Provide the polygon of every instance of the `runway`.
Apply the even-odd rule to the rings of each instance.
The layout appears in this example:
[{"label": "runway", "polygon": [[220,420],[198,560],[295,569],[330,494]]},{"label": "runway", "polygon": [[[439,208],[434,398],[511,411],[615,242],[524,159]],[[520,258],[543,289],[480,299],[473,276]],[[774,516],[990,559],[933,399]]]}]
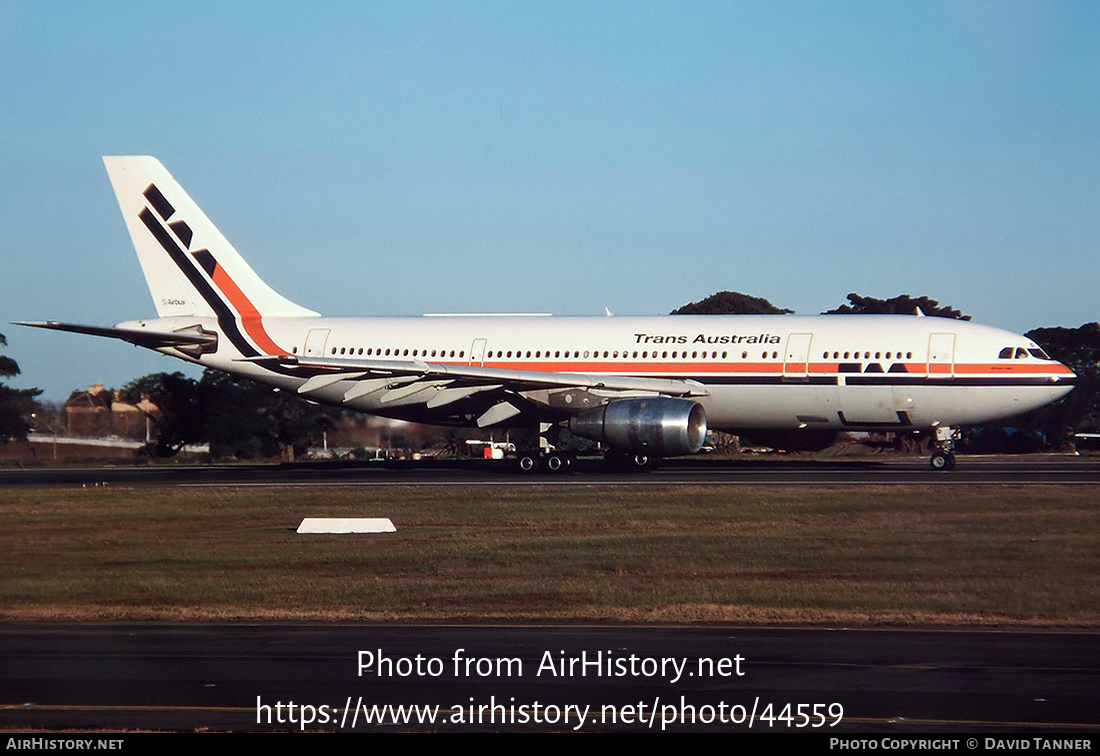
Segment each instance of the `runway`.
[{"label": "runway", "polygon": [[66,468],[8,468],[0,470],[0,487],[125,485],[130,486],[297,486],[492,485],[496,486],[539,485],[567,486],[574,485],[869,485],[880,486],[907,485],[1100,485],[1100,458],[1062,455],[1049,457],[998,458],[962,457],[955,471],[933,471],[923,458],[891,458],[886,461],[738,459],[693,458],[667,460],[660,469],[646,473],[614,473],[605,471],[597,460],[580,460],[575,473],[523,475],[514,471],[508,463],[477,460],[375,463],[317,462],[274,465],[180,465]]},{"label": "runway", "polygon": [[[1094,734],[1100,729],[1100,637],[1087,632],[799,629],[716,627],[359,625],[353,624],[14,624],[0,625],[1,727],[12,729],[322,730],[567,731],[786,731],[836,733],[1022,732]],[[408,721],[396,721],[386,705],[424,706]],[[566,661],[588,659],[588,665],[566,670]]]}]

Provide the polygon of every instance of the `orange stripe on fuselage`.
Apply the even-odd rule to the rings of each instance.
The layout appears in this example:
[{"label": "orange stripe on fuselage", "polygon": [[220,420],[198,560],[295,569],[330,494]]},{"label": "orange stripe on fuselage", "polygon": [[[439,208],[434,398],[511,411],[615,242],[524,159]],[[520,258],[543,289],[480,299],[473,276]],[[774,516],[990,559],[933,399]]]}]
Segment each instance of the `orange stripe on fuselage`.
[{"label": "orange stripe on fuselage", "polygon": [[244,330],[260,348],[269,354],[285,354],[286,351],[274,343],[263,327],[262,322],[262,317],[251,302],[219,264],[215,264],[212,280],[237,311],[240,316]]},{"label": "orange stripe on fuselage", "polygon": [[[475,364],[493,368],[550,373],[571,373],[630,374],[655,373],[687,375],[706,375],[775,374],[784,372],[782,361],[768,362],[649,362],[627,361],[619,362],[587,361],[570,362],[511,361],[486,360]],[[996,363],[966,364],[956,363],[953,372],[957,376],[1029,374],[1069,375],[1073,372],[1061,364],[1031,363],[1005,365]],[[839,375],[848,376],[869,375],[895,377],[928,375],[926,363],[905,363],[906,373],[838,373],[838,363],[809,363],[807,373],[815,375]],[[951,363],[933,363],[933,374],[951,373]],[[792,363],[790,372],[797,370],[803,363]]]}]

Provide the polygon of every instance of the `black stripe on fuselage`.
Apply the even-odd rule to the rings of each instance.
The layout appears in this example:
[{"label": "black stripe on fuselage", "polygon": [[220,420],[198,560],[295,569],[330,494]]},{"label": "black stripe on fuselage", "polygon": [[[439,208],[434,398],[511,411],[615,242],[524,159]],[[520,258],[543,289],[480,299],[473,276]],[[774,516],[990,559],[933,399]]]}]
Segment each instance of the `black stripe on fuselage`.
[{"label": "black stripe on fuselage", "polygon": [[977,376],[959,377],[934,377],[892,374],[887,373],[879,375],[810,376],[754,375],[679,375],[657,374],[635,375],[635,377],[675,380],[692,380],[707,385],[752,385],[757,386],[790,385],[839,386],[839,378],[843,377],[846,386],[908,387],[914,386],[1073,386],[1075,379],[1061,377],[1055,382],[1048,376],[1019,376],[1015,377],[997,376],[981,377]]},{"label": "black stripe on fuselage", "polygon": [[1057,382],[1053,382],[1050,376],[1018,376],[1014,377],[1000,376],[930,377],[899,377],[895,375],[888,375],[884,378],[872,377],[846,377],[845,381],[848,386],[1014,386],[1049,386],[1074,385],[1074,379],[1058,377]]}]

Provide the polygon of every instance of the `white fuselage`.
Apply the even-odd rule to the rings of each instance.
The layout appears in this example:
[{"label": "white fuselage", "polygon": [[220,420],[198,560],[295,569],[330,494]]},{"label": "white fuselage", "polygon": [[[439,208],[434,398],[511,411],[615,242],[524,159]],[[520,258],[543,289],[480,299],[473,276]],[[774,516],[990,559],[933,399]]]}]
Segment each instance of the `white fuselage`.
[{"label": "white fuselage", "polygon": [[[705,395],[693,397],[704,407],[709,426],[716,429],[826,429],[927,428],[976,424],[1025,412],[1060,398],[1072,389],[1073,372],[1045,356],[1033,342],[1011,332],[958,320],[912,316],[735,316],[637,317],[437,316],[406,318],[270,318],[237,325],[261,353],[274,351],[303,358],[378,360],[489,367],[533,372],[688,379],[705,386]],[[217,351],[194,359],[167,347],[166,353],[286,389],[300,389],[307,377],[246,360],[230,339],[220,338]],[[308,394],[312,400],[386,416],[431,421],[423,411],[424,401],[386,404],[378,393],[344,401],[352,380],[342,380]],[[138,321],[123,325],[169,330],[199,323],[204,329],[224,331],[214,318],[188,317]]]}]

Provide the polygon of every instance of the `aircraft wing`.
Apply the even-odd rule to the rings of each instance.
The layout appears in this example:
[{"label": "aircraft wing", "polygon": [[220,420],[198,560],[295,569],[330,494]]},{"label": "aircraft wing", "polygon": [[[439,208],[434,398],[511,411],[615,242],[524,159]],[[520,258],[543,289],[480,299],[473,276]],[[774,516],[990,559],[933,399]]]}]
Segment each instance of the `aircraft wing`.
[{"label": "aircraft wing", "polygon": [[203,347],[217,343],[217,334],[203,330],[195,326],[179,331],[169,332],[141,329],[97,326],[50,321],[16,321],[12,324],[120,339],[139,346],[155,349],[166,347]]},{"label": "aircraft wing", "polygon": [[629,392],[640,392],[679,397],[706,396],[709,392],[701,383],[687,379],[671,379],[575,373],[556,373],[425,362],[420,360],[400,361],[338,359],[281,355],[248,358],[253,362],[275,362],[321,369],[325,371],[309,379],[298,391],[303,394],[345,380],[368,381],[383,377],[412,378],[416,381],[444,381],[474,388],[481,385],[521,392],[541,389],[572,388]]}]

